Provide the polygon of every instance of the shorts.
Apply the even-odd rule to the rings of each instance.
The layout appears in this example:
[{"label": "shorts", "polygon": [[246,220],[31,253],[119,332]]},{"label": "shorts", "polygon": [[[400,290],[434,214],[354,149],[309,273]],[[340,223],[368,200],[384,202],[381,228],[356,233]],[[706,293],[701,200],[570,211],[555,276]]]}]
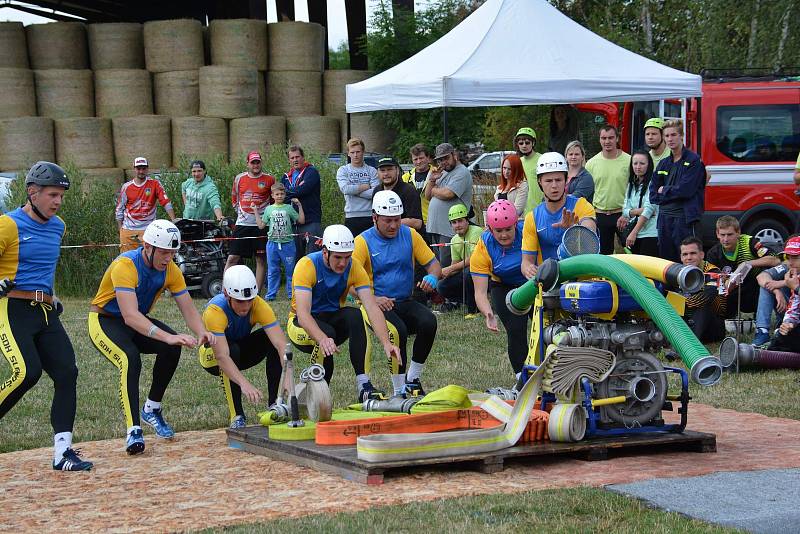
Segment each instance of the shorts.
[{"label": "shorts", "polygon": [[[255,226],[249,226],[239,225],[234,228],[233,235],[234,238],[252,238],[250,239],[235,239],[230,242],[229,253],[231,255],[238,256],[244,258],[251,258],[255,254],[259,256],[265,256],[266,252],[266,244],[267,228],[262,230]],[[260,239],[251,239],[255,237],[260,237]]]}]

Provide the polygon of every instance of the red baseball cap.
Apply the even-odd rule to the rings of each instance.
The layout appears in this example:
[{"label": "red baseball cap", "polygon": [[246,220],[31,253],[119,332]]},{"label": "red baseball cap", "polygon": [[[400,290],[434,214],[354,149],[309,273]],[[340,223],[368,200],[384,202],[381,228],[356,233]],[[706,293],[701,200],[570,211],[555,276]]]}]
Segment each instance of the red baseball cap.
[{"label": "red baseball cap", "polygon": [[782,253],[788,255],[795,256],[800,255],[800,236],[796,237],[792,237],[785,243],[785,247]]},{"label": "red baseball cap", "polygon": [[254,161],[255,160],[261,161],[262,159],[260,153],[257,151],[252,151],[248,154],[247,158],[247,162],[250,163]]}]

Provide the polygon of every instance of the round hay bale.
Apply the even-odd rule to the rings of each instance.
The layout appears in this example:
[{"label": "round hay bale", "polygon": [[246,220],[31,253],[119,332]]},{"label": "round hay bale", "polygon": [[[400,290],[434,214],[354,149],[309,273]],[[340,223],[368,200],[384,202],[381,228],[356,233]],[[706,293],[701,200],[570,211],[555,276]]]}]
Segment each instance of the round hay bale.
[{"label": "round hay bale", "polygon": [[9,118],[36,115],[36,100],[34,86],[34,75],[32,70],[18,68],[1,68],[0,73],[0,108],[0,118]]},{"label": "round hay bale", "polygon": [[342,113],[346,113],[346,98],[345,91],[346,85],[359,82],[371,77],[372,73],[368,71],[348,70],[326,70],[323,74],[323,113],[326,115],[337,115]]},{"label": "round hay bale", "polygon": [[325,116],[287,117],[287,135],[289,144],[299,144],[305,148],[310,148],[323,153],[340,152],[340,129],[339,118]]},{"label": "round hay bale", "polygon": [[91,70],[56,69],[34,70],[38,115],[54,118],[83,117],[93,117],[95,113],[95,104],[93,75]]},{"label": "round hay bale", "polygon": [[268,69],[267,40],[267,24],[265,20],[247,19],[214,19],[209,24],[210,54],[212,65],[221,65],[264,70]]},{"label": "round hay bale", "polygon": [[233,160],[240,157],[244,158],[249,151],[254,150],[267,151],[271,145],[283,145],[286,141],[286,118],[279,116],[258,116],[230,120],[230,159]]},{"label": "round hay bale", "polygon": [[320,72],[300,71],[267,71],[267,109],[270,115],[282,115],[288,117],[322,115],[322,88],[321,84],[322,76]]},{"label": "round hay bale", "polygon": [[207,66],[199,69],[199,110],[201,116],[224,118],[236,118],[258,115],[258,81],[260,77],[258,70],[223,66]]},{"label": "round hay bale", "polygon": [[258,73],[257,84],[258,93],[257,98],[257,111],[258,115],[265,115],[267,110],[266,87],[266,82],[264,73],[260,72]]},{"label": "round hay bale", "polygon": [[47,69],[88,69],[89,67],[85,24],[81,22],[52,22],[43,24],[31,24],[26,27],[26,34],[31,67],[36,70]]},{"label": "round hay bale", "polygon": [[[385,121],[380,118],[377,114],[369,113],[355,113],[351,115],[350,129],[351,129],[350,137],[358,137],[362,139],[366,146],[366,150],[373,152],[386,153],[391,153],[389,146],[396,140],[396,131],[387,128]],[[342,146],[345,146],[347,141],[347,129],[346,114],[341,115],[342,142]]]},{"label": "round hay bale", "polygon": [[106,118],[83,117],[81,118],[71,118],[55,119],[54,124],[56,161],[61,165],[71,162],[81,168],[101,168],[114,166],[114,159],[111,120]]},{"label": "round hay bale", "polygon": [[143,69],[145,65],[142,24],[138,23],[100,23],[87,25],[88,42],[91,65],[92,70],[115,69]]},{"label": "round hay bale", "polygon": [[226,121],[220,118],[196,116],[192,117],[177,117],[172,119],[172,139],[173,165],[177,167],[182,155],[192,159],[200,158],[209,160],[221,155],[226,162],[228,158],[228,133]]},{"label": "round hay bale", "polygon": [[199,108],[199,74],[197,69],[157,73],[153,76],[154,85],[155,107],[156,114],[178,117],[198,116]]},{"label": "round hay bale", "polygon": [[82,168],[81,171],[83,178],[80,182],[80,191],[83,193],[89,193],[95,191],[99,188],[107,188],[117,193],[125,179],[125,171],[121,168],[112,167],[110,168]]},{"label": "round hay bale", "polygon": [[54,161],[53,119],[43,117],[18,117],[0,120],[0,170],[12,170],[27,169],[34,163],[40,160]]},{"label": "round hay bale", "polygon": [[29,66],[27,46],[24,27],[21,22],[0,22],[0,50],[2,50],[2,54],[0,54],[0,68],[20,68],[27,69]]},{"label": "round hay bale", "polygon": [[117,167],[131,168],[135,157],[140,156],[147,158],[151,169],[167,168],[171,165],[172,159],[170,126],[171,122],[170,117],[155,115],[145,115],[133,117],[120,117],[112,119],[112,126],[115,158]]},{"label": "round hay bale", "polygon": [[268,40],[268,61],[269,69],[274,71],[285,70],[301,70],[321,72],[324,68],[324,56],[327,45],[324,26],[314,23],[290,21],[268,24],[267,36]]},{"label": "round hay bale", "polygon": [[177,19],[175,20],[149,21],[144,24],[143,35],[146,67],[149,72],[162,72],[195,69],[204,66],[204,52],[202,26],[200,21],[192,19]]},{"label": "round hay bale", "polygon": [[95,72],[95,91],[96,113],[97,117],[120,117],[153,114],[153,100],[150,74],[147,70],[133,69],[108,69]]}]

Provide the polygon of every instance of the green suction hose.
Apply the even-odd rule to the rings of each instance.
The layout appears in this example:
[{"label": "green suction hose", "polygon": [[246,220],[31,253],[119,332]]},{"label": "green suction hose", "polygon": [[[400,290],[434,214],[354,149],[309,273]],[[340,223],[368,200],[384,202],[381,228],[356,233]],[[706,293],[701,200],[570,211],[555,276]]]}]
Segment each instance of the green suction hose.
[{"label": "green suction hose", "polygon": [[[607,256],[595,254],[588,254],[568,258],[558,262],[558,283],[576,278],[580,276],[599,276],[613,281],[630,294],[661,330],[690,370],[691,378],[700,385],[713,385],[721,379],[722,369],[719,359],[711,355],[682,319],[655,288],[636,270],[620,260]],[[538,292],[539,275],[511,292],[506,299],[511,311],[517,313],[527,310],[532,304]]]}]

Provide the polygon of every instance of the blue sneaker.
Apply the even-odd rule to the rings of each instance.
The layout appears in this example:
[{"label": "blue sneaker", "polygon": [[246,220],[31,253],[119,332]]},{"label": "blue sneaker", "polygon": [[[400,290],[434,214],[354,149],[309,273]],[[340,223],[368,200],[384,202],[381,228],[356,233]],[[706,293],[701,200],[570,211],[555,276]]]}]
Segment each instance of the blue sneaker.
[{"label": "blue sneaker", "polygon": [[247,425],[245,416],[241,415],[237,415],[231,422],[229,428],[232,429],[242,429]]},{"label": "blue sneaker", "polygon": [[752,344],[757,347],[761,347],[767,345],[770,341],[770,335],[768,330],[759,329],[756,334],[753,340]]},{"label": "blue sneaker", "polygon": [[82,460],[78,455],[79,451],[69,448],[64,451],[61,460],[57,463],[53,463],[53,470],[70,471],[88,471],[92,469],[94,463]]},{"label": "blue sneaker", "polygon": [[421,385],[419,377],[413,380],[405,382],[404,390],[404,394],[405,398],[416,397],[425,397],[425,392]]},{"label": "blue sneaker", "polygon": [[384,392],[375,388],[371,383],[371,381],[367,381],[361,388],[359,393],[358,402],[362,403],[368,400],[387,400],[388,398]]},{"label": "blue sneaker", "polygon": [[128,435],[126,443],[126,452],[130,455],[134,455],[143,453],[145,449],[145,443],[143,437],[143,432],[141,428],[136,428]]},{"label": "blue sneaker", "polygon": [[158,437],[165,439],[172,439],[175,433],[171,426],[164,420],[161,409],[154,409],[152,412],[148,413],[142,407],[141,414],[141,419],[146,423],[153,427]]}]

